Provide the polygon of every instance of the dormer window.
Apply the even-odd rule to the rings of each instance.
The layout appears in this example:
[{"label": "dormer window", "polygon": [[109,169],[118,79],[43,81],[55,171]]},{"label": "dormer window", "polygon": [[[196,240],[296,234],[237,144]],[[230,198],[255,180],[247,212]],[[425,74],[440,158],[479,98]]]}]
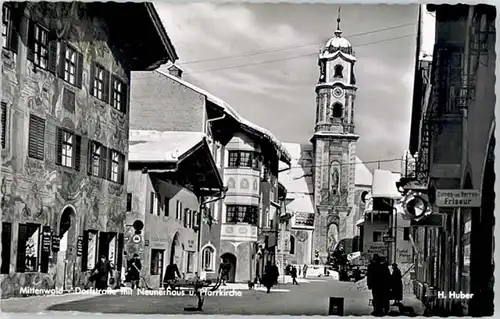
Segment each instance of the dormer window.
[{"label": "dormer window", "polygon": [[334,68],[334,77],[337,78],[343,78],[342,71],[343,73],[343,66],[341,65],[336,65]]}]

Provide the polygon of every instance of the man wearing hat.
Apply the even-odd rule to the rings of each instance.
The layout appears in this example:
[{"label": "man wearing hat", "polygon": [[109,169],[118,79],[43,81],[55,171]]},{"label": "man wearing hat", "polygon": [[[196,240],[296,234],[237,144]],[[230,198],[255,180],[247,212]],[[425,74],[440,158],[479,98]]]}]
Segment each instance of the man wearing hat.
[{"label": "man wearing hat", "polygon": [[134,253],[132,259],[131,258],[128,262],[127,276],[129,277],[127,278],[131,283],[131,288],[133,289],[138,288],[138,284],[140,279],[140,271],[142,267],[139,257],[138,253]]}]

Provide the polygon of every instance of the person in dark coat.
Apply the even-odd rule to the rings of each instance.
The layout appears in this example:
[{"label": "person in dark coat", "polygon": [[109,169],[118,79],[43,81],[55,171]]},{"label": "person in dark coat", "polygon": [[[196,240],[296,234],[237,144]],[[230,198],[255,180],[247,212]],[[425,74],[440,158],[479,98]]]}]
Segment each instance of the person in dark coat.
[{"label": "person in dark coat", "polygon": [[277,266],[272,266],[271,263],[268,263],[265,268],[263,277],[264,283],[267,289],[267,293],[270,293],[271,288],[272,288],[277,281],[279,276],[279,272]]},{"label": "person in dark coat", "polygon": [[101,255],[99,260],[92,271],[93,276],[95,280],[95,289],[102,290],[104,290],[108,288],[108,275],[113,275],[113,271],[112,267],[110,263],[104,255]]},{"label": "person in dark coat", "polygon": [[291,276],[293,281],[292,282],[293,285],[299,285],[296,279],[297,277],[297,268],[294,266],[292,266],[291,272]]},{"label": "person in dark coat", "polygon": [[389,310],[389,300],[390,286],[389,284],[391,277],[389,269],[387,263],[376,254],[375,254],[368,268],[367,279],[368,288],[372,291],[372,302],[374,310],[371,314],[375,316],[380,316],[386,314]]},{"label": "person in dark coat", "polygon": [[229,278],[229,274],[231,270],[231,265],[227,259],[226,259],[222,261],[219,267],[219,273],[221,280],[223,286],[226,286],[226,284]]},{"label": "person in dark coat", "polygon": [[396,263],[392,264],[391,285],[391,299],[394,300],[394,305],[398,304],[402,301],[403,297],[403,293],[402,276],[401,272]]},{"label": "person in dark coat", "polygon": [[166,268],[165,272],[164,281],[164,288],[167,289],[168,287],[173,288],[174,288],[174,284],[172,283],[168,283],[168,281],[173,281],[177,279],[177,278],[181,278],[181,275],[177,265],[175,262],[171,262]]},{"label": "person in dark coat", "polygon": [[128,264],[127,274],[128,278],[127,278],[131,283],[131,288],[133,289],[138,288],[138,284],[140,279],[140,271],[142,268],[141,262],[137,253],[133,254],[133,258],[128,261],[127,266]]}]

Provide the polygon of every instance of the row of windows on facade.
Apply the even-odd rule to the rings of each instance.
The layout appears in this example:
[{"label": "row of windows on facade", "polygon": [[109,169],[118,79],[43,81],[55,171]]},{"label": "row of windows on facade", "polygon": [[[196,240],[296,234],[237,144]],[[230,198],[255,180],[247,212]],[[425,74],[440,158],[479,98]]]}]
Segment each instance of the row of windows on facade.
[{"label": "row of windows on facade", "polygon": [[[56,39],[56,32],[47,28],[36,22],[30,20],[28,28],[28,50],[27,57],[33,64],[35,69],[43,69],[57,75],[76,89],[82,89],[83,65],[83,54],[76,50],[72,45],[65,41]],[[94,62],[90,66],[89,88],[90,94],[102,102],[111,104],[113,108],[121,112],[126,112],[127,104],[127,84],[116,75],[111,75],[109,71],[98,63]],[[17,53],[19,38],[19,18],[12,14],[10,7],[4,4],[2,8],[3,16],[2,34],[3,48]],[[75,92],[66,88],[65,92],[64,105],[68,110],[74,110],[75,100]]]},{"label": "row of windows on facade", "polygon": [[251,151],[228,151],[228,167],[251,168],[255,170],[260,170],[261,168],[262,155],[260,153]]},{"label": "row of windows on facade", "polygon": [[[39,224],[30,223],[26,224],[19,224],[17,240],[16,259],[15,271],[20,273],[29,272],[36,272],[47,273],[49,268],[49,263],[50,255],[58,252],[60,247],[55,248],[53,238],[57,236],[62,241],[58,242],[61,246],[66,246],[67,242],[63,244],[63,240],[67,241],[67,236],[52,234],[49,226],[42,226]],[[83,233],[81,245],[82,249],[81,254],[81,270],[85,271],[93,269],[98,260],[98,255],[107,255],[113,266],[116,265],[118,269],[121,269],[124,240],[123,234],[100,232],[96,230],[87,230]],[[10,274],[12,234],[12,223],[2,222],[2,255],[1,274]]]},{"label": "row of windows on facade", "polygon": [[[124,180],[125,156],[119,152],[106,147],[100,143],[89,139],[84,138],[84,142],[82,142],[82,137],[67,129],[58,127],[56,129],[56,164],[65,167],[80,171],[81,165],[82,145],[87,146],[87,174],[92,176],[99,177],[118,183],[123,184]],[[33,159],[44,160],[45,156],[45,146],[46,142],[45,135],[46,132],[45,127],[46,125],[45,120],[34,115],[30,115],[28,145],[28,156]],[[6,131],[2,117],[2,134]],[[4,143],[4,139],[5,133],[2,136],[2,143]],[[4,108],[2,103],[2,113]]]},{"label": "row of windows on facade", "polygon": [[[150,268],[150,275],[159,275],[163,277],[163,272],[166,266],[164,261],[165,259],[166,250],[160,249],[151,249]],[[202,270],[208,272],[215,272],[215,250],[211,247],[205,247],[202,252]],[[195,270],[194,252],[187,251],[186,254],[185,264],[183,263],[182,269],[179,270],[188,274],[193,274]]]}]

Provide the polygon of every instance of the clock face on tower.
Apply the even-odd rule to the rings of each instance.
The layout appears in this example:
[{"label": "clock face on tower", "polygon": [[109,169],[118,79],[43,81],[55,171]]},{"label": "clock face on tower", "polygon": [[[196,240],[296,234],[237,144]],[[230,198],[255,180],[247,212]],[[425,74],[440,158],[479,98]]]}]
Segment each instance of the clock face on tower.
[{"label": "clock face on tower", "polygon": [[337,87],[333,90],[333,96],[337,98],[341,98],[344,94],[344,92],[341,88]]}]

